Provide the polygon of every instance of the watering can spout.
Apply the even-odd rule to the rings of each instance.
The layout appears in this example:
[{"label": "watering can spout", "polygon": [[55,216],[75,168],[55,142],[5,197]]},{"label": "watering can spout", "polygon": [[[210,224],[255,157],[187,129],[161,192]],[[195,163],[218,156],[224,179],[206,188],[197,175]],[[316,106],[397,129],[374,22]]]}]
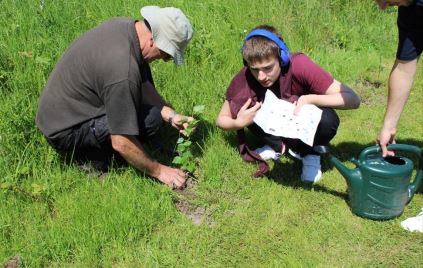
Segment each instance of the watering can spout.
[{"label": "watering can spout", "polygon": [[[358,168],[354,169],[351,169],[347,167],[340,161],[335,157],[331,154],[329,159],[334,166],[341,174],[346,180],[350,188],[357,189],[361,186],[362,180],[361,174],[359,169]],[[357,164],[357,162],[353,159],[352,161]]]}]

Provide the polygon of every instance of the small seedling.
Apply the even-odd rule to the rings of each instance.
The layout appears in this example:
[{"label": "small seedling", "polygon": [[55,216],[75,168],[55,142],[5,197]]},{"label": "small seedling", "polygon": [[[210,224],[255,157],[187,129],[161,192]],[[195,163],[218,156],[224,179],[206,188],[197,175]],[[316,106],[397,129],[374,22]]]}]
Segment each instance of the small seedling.
[{"label": "small seedling", "polygon": [[188,127],[185,129],[184,134],[185,136],[180,135],[177,141],[176,147],[176,151],[178,155],[174,157],[172,163],[177,165],[188,172],[193,173],[195,169],[195,162],[193,157],[192,150],[193,143],[191,139],[192,135],[200,121],[198,118],[204,111],[204,105],[198,105],[193,108],[192,118],[193,116],[194,120],[189,121],[185,119],[184,123],[188,123]]}]

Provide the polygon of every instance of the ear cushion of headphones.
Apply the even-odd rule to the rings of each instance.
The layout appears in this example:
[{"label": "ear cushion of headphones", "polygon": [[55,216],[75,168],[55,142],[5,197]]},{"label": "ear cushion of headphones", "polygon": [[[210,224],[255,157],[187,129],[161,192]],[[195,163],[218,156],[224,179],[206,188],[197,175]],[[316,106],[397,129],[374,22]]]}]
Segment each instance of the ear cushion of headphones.
[{"label": "ear cushion of headphones", "polygon": [[289,52],[288,48],[284,42],[277,36],[273,33],[269,31],[262,29],[257,29],[252,31],[247,35],[247,36],[244,41],[244,45],[247,40],[248,40],[255,36],[261,36],[266,38],[272,41],[279,47],[280,51],[280,55],[281,65],[284,66],[288,65],[289,61]]}]

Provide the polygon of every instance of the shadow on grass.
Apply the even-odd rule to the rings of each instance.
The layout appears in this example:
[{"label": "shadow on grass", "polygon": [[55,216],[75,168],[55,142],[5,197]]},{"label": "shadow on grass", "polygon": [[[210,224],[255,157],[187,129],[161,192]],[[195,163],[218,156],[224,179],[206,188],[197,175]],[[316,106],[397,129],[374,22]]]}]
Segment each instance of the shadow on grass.
[{"label": "shadow on grass", "polygon": [[[345,192],[341,192],[333,190],[321,185],[314,185],[302,183],[300,180],[302,165],[301,161],[297,160],[293,160],[283,159],[282,162],[276,162],[267,176],[267,178],[281,185],[296,188],[301,188],[330,194],[343,199],[347,202],[348,200],[348,194]],[[354,156],[356,159],[365,148],[376,145],[374,142],[365,143],[351,142],[342,142],[336,145],[330,145],[331,153],[342,162],[349,162]],[[325,175],[324,173],[335,168],[330,162],[328,157],[321,156],[321,161],[323,176]],[[410,144],[422,148],[423,146],[423,141],[412,139],[398,139],[397,144]],[[263,146],[247,131],[247,140],[251,149]],[[232,133],[225,135],[225,137],[228,143],[233,146],[238,147],[236,135]],[[397,152],[398,155],[403,155],[410,158],[417,166],[417,157],[404,152]],[[286,153],[284,157],[292,158]],[[423,193],[423,185],[419,190]]]},{"label": "shadow on grass", "polygon": [[[172,165],[173,158],[177,155],[176,150],[176,146],[178,138],[183,136],[181,134],[168,124],[165,124],[159,131],[152,140],[146,143],[147,150],[151,155],[152,157],[156,159],[160,162],[167,165]],[[204,120],[201,120],[198,125],[195,131],[192,135],[190,139],[193,143],[192,149],[192,153],[195,159],[199,158],[202,156],[205,143],[209,135],[216,131],[216,127],[212,124]]]},{"label": "shadow on grass", "polygon": [[[342,192],[330,189],[322,185],[314,185],[306,183],[301,182],[300,178],[302,166],[301,161],[297,160],[291,160],[293,161],[276,162],[274,166],[269,173],[267,177],[268,179],[273,181],[278,184],[288,187],[297,188],[302,188],[307,190],[320,192],[332,195],[344,199],[347,203],[348,199],[348,195],[346,192]],[[322,164],[323,168],[322,169],[323,174],[325,172],[324,165]]]}]

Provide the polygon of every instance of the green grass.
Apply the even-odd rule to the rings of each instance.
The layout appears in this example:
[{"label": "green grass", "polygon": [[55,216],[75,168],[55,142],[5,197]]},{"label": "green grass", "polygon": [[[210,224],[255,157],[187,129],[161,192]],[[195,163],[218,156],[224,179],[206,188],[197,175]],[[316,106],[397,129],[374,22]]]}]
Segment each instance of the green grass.
[{"label": "green grass", "polygon": [[[300,163],[285,158],[281,164],[274,164],[270,178],[254,179],[249,175],[257,168],[242,161],[237,154],[235,134],[221,131],[213,125],[224,98],[225,91],[232,77],[243,66],[239,50],[246,32],[258,24],[271,24],[280,29],[292,51],[304,51],[337,78],[354,88],[363,99],[360,109],[352,111],[339,111],[342,123],[332,145],[334,151],[343,162],[358,154],[362,149],[373,143],[382,122],[386,99],[387,78],[394,59],[396,46],[396,8],[380,12],[373,1],[361,0],[238,1],[230,0],[182,1],[104,1],[56,1],[0,0],[0,184],[12,187],[0,190],[0,264],[19,254],[25,267],[191,267],[368,266],[421,266],[423,257],[423,235],[402,230],[399,223],[406,218],[415,215],[423,205],[423,194],[417,194],[399,218],[382,222],[364,219],[353,215],[346,201],[347,184],[341,175],[325,160],[323,181],[313,188],[305,187],[299,182]],[[178,68],[169,63],[157,62],[152,65],[156,86],[162,94],[178,111],[189,113],[196,104],[205,104],[204,122],[199,130],[198,181],[190,195],[184,197],[128,167],[114,169],[104,182],[88,176],[76,167],[63,164],[36,128],[34,122],[38,97],[55,63],[70,43],[85,31],[113,16],[139,17],[139,7],[150,4],[181,7],[191,20],[196,33],[187,50],[186,64]],[[422,147],[423,120],[421,114],[423,99],[423,69],[420,63],[412,93],[399,126],[398,141]],[[192,207],[204,207],[207,216],[201,225],[195,225],[177,210],[174,202],[185,197]],[[153,155],[168,163],[172,161],[153,151]]]}]

